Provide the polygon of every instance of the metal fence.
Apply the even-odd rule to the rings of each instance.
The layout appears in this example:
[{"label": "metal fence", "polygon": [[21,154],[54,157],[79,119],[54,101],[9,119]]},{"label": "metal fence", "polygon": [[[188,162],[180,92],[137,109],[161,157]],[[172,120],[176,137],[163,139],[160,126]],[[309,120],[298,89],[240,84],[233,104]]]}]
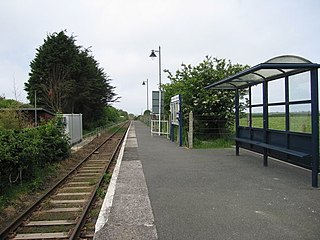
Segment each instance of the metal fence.
[{"label": "metal fence", "polygon": [[184,126],[183,137],[185,145],[191,148],[195,145],[200,142],[204,143],[212,141],[219,139],[229,139],[234,137],[234,126],[231,122],[231,124],[224,119],[216,119],[211,116],[207,116],[196,114],[195,115],[191,111],[188,115],[184,115]]},{"label": "metal fence", "polygon": [[[161,128],[159,129],[159,120],[151,120],[151,128],[150,126],[151,131],[151,135],[155,134],[164,135],[168,135],[169,133],[169,121],[167,120],[161,120],[160,123]],[[161,129],[161,132],[160,130]]]},{"label": "metal fence", "polygon": [[[215,119],[211,116],[193,115],[193,134],[195,138],[205,139],[220,138],[228,138],[232,135],[234,134],[233,128],[233,124],[232,126],[228,126],[228,122],[226,120],[222,119]],[[189,116],[187,116],[187,123],[189,120]]]}]

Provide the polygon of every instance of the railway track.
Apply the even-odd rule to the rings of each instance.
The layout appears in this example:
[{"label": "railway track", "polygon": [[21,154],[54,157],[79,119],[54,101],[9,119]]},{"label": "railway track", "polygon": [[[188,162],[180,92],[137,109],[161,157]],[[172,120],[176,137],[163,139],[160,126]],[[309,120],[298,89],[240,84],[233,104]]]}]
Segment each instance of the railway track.
[{"label": "railway track", "polygon": [[0,233],[0,239],[13,239],[17,240],[38,239],[91,239],[93,235],[87,234],[84,228],[83,228],[88,218],[88,214],[96,198],[97,193],[101,184],[106,176],[106,173],[109,168],[119,149],[129,126],[129,121],[116,130],[113,134],[108,137],[97,147],[87,150],[88,154],[83,160],[52,188],[46,193],[32,206],[22,214]]}]

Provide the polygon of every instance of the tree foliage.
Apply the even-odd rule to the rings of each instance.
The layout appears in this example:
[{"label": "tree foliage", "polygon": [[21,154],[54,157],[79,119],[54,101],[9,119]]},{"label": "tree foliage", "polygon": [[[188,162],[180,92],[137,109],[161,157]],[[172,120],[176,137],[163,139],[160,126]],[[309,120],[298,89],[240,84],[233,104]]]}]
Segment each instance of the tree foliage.
[{"label": "tree foliage", "polygon": [[197,129],[226,129],[232,121],[234,117],[234,91],[207,90],[205,87],[212,83],[216,82],[236,73],[243,70],[248,67],[238,64],[232,64],[229,60],[213,58],[207,56],[201,63],[196,66],[182,64],[180,69],[174,74],[167,70],[164,71],[168,73],[168,77],[171,81],[171,83],[163,85],[165,93],[165,110],[169,112],[170,104],[170,98],[175,95],[182,94],[183,112],[185,116],[191,111],[193,111],[194,115],[199,116],[203,119],[207,118],[214,121],[209,121],[202,126],[198,126],[204,123],[199,123],[194,127]]},{"label": "tree foliage", "polygon": [[23,104],[17,101],[12,99],[7,99],[4,97],[0,97],[0,109],[10,108],[14,108],[19,106]]},{"label": "tree foliage", "polygon": [[119,121],[120,117],[120,114],[118,110],[112,106],[109,106],[105,108],[105,113],[107,121],[108,122],[114,122],[114,123]]},{"label": "tree foliage", "polygon": [[114,92],[114,87],[109,84],[111,80],[91,54],[90,49],[85,49],[75,44],[76,40],[74,36],[67,36],[65,30],[58,33],[49,34],[37,51],[35,58],[30,64],[31,70],[28,81],[25,85],[25,89],[28,94],[28,98],[33,105],[35,101],[35,91],[36,93],[37,106],[44,107],[54,112],[71,113],[83,113],[84,126],[97,124],[104,117],[104,107],[109,103],[115,101],[116,94]]},{"label": "tree foliage", "polygon": [[125,111],[121,109],[118,109],[120,116],[123,120],[128,120],[129,119],[129,115],[128,112]]},{"label": "tree foliage", "polygon": [[68,37],[63,30],[59,33],[55,33],[48,35],[43,44],[37,50],[35,58],[30,64],[31,70],[29,74],[29,81],[25,85],[29,100],[34,106],[35,96],[35,90],[37,94],[37,105],[45,107],[52,111],[56,112],[63,111],[69,101],[68,97],[73,89],[69,87],[74,80],[72,74],[78,70],[78,55],[81,48],[75,45],[75,40],[73,36]]},{"label": "tree foliage", "polygon": [[11,99],[5,99],[4,97],[0,97],[0,131],[6,129],[21,129],[27,126],[28,122],[24,115],[19,111],[19,107],[23,106],[23,104],[15,100]]}]

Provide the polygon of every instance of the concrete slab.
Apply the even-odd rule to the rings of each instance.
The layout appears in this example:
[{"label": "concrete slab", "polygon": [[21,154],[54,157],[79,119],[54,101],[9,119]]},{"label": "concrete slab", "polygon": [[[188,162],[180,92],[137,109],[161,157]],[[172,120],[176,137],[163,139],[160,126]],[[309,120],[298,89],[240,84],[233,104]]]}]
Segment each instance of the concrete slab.
[{"label": "concrete slab", "polygon": [[108,223],[104,229],[103,233],[98,232],[98,235],[95,235],[94,239],[101,239],[120,240],[154,240],[158,239],[156,230],[154,226],[136,225],[128,225],[126,224],[116,225]]},{"label": "concrete slab", "polygon": [[127,139],[127,143],[126,147],[129,148],[134,148],[138,147],[138,144],[136,138],[129,138]]},{"label": "concrete slab", "polygon": [[136,138],[136,134],[134,128],[133,128],[129,131],[128,138]]},{"label": "concrete slab", "polygon": [[[111,207],[105,207],[105,211],[110,211],[107,213],[100,213],[107,221],[103,227],[97,227],[100,229],[94,234],[94,239],[118,239],[124,240],[129,239],[150,240],[157,239],[157,234],[147,188],[144,176],[141,162],[138,155],[137,149],[138,145],[136,140],[133,126],[132,125],[125,141],[125,147],[119,171],[116,178],[116,188],[114,193]],[[107,196],[113,194],[108,194],[109,190],[108,188]],[[102,221],[99,218],[98,221]]]},{"label": "concrete slab", "polygon": [[121,224],[130,225],[135,225],[139,226],[141,225],[152,226],[154,222],[153,215],[148,213],[150,210],[150,202],[148,196],[138,193],[140,194],[116,194],[110,215],[110,222],[114,225],[123,225]]},{"label": "concrete slab", "polygon": [[137,147],[129,147],[125,148],[125,154],[123,160],[124,161],[133,161],[140,160],[138,155],[137,152]]},{"label": "concrete slab", "polygon": [[136,194],[140,193],[143,197],[148,195],[148,193],[144,176],[141,161],[130,161],[128,162],[123,162],[121,166],[121,170],[123,174],[119,175],[117,181],[117,188],[119,193],[124,194]]}]

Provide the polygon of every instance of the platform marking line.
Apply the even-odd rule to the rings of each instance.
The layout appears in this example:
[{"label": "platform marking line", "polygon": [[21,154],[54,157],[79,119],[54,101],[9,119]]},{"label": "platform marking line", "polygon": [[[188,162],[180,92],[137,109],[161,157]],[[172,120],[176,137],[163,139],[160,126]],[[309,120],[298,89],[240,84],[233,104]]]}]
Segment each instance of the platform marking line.
[{"label": "platform marking line", "polygon": [[129,127],[129,131],[127,131],[125,138],[121,147],[113,173],[109,184],[108,189],[103,202],[98,218],[95,225],[95,233],[97,232],[107,223],[110,212],[112,205],[113,200],[115,193],[117,180],[120,169],[120,167],[124,153],[125,146],[132,123],[131,123]]}]

